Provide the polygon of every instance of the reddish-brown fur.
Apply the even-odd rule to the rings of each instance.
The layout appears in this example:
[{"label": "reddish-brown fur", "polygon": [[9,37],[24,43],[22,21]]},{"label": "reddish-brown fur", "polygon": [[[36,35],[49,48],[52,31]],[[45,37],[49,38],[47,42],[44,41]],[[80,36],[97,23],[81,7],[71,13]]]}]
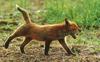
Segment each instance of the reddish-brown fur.
[{"label": "reddish-brown fur", "polygon": [[66,44],[64,40],[64,37],[68,35],[70,35],[74,38],[76,38],[77,31],[79,31],[79,28],[76,23],[70,21],[69,22],[66,18],[64,23],[57,24],[47,25],[39,25],[35,23],[32,23],[30,18],[29,15],[26,10],[18,6],[17,5],[17,9],[23,14],[24,19],[26,23],[24,24],[14,31],[14,33],[10,35],[10,36],[7,40],[5,44],[5,48],[8,48],[9,44],[11,41],[12,40],[16,37],[23,36],[25,37],[25,39],[23,43],[21,44],[20,48],[22,53],[26,53],[24,51],[25,44],[26,45],[33,39],[41,41],[45,41],[45,53],[44,51],[45,55],[48,55],[49,47],[50,47],[50,43],[54,40],[58,40],[59,42],[66,51],[66,53],[67,51],[69,55],[72,54],[73,54]]}]

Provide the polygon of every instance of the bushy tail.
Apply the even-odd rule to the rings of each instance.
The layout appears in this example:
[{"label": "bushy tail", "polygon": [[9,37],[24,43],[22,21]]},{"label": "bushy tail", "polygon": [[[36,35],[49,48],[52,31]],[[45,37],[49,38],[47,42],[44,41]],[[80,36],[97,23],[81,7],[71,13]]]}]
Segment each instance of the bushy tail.
[{"label": "bushy tail", "polygon": [[26,23],[31,23],[31,18],[30,20],[29,14],[25,9],[20,7],[17,5],[16,4],[16,8],[21,12]]}]

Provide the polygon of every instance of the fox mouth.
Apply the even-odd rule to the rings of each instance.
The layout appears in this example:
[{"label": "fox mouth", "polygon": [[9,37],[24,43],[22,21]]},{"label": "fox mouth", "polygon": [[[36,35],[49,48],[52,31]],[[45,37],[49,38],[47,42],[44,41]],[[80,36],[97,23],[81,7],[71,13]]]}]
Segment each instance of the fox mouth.
[{"label": "fox mouth", "polygon": [[70,35],[75,39],[76,39],[76,35],[74,34]]}]

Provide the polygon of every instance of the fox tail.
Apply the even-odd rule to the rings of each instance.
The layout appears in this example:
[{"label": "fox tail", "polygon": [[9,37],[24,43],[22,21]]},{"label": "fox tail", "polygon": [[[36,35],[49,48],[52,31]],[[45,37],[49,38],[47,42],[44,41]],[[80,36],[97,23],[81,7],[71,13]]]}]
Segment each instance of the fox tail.
[{"label": "fox tail", "polygon": [[16,5],[16,7],[22,14],[24,19],[27,24],[30,23],[31,23],[31,18],[30,20],[29,14],[25,9],[20,7],[21,6]]}]

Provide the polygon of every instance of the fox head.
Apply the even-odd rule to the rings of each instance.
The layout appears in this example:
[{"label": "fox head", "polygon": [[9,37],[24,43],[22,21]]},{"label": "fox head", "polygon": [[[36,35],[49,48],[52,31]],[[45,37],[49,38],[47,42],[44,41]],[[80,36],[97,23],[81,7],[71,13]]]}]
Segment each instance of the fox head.
[{"label": "fox head", "polygon": [[66,32],[70,35],[75,39],[76,39],[76,35],[79,34],[77,33],[81,31],[78,25],[74,22],[68,21],[66,17],[65,19],[65,26]]}]

